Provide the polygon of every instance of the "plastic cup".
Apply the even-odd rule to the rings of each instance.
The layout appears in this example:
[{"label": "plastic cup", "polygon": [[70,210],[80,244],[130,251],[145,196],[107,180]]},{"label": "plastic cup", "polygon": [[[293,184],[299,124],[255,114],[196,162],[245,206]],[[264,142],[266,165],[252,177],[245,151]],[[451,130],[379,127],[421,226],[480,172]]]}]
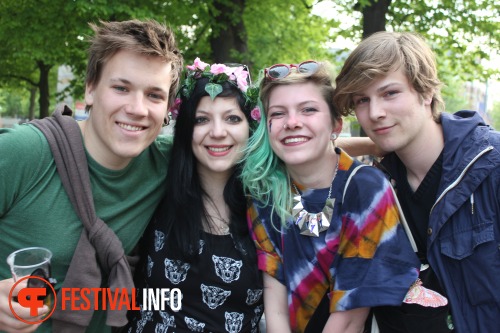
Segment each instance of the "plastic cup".
[{"label": "plastic cup", "polygon": [[9,264],[12,275],[15,281],[16,281],[25,276],[35,275],[48,280],[51,276],[50,261],[52,257],[51,251],[45,248],[39,247],[30,247],[18,250],[10,254],[7,258],[7,263]]},{"label": "plastic cup", "polygon": [[[49,306],[50,310],[52,308],[54,301],[53,293],[48,283],[53,285],[55,281],[51,276],[51,268],[50,261],[52,257],[51,251],[42,247],[31,247],[20,249],[10,254],[7,259],[14,281],[17,281],[23,277],[32,276],[39,277],[27,279],[27,288],[45,288],[47,291],[45,296],[38,296],[39,299],[43,299],[45,305]],[[16,295],[12,299],[17,302],[18,300]],[[43,278],[47,283],[46,283],[37,278]]]}]

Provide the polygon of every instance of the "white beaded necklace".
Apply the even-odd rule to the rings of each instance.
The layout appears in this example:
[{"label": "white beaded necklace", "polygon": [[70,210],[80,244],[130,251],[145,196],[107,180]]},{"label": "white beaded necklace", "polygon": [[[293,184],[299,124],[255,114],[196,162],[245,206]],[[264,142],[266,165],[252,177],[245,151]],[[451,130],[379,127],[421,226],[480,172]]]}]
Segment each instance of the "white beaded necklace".
[{"label": "white beaded necklace", "polygon": [[337,163],[327,197],[325,203],[325,205],[322,211],[318,213],[309,213],[303,206],[300,192],[292,179],[292,184],[294,189],[297,194],[293,199],[294,201],[294,206],[292,210],[292,215],[294,219],[294,224],[299,228],[301,235],[319,237],[319,233],[325,231],[329,228],[333,212],[335,199],[330,198],[335,177],[336,177],[339,165],[339,159],[337,159]]}]

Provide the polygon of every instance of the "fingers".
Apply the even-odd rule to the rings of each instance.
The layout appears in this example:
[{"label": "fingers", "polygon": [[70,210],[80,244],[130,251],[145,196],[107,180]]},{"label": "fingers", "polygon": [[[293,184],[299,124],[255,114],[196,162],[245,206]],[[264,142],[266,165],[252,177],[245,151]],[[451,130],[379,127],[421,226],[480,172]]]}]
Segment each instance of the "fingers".
[{"label": "fingers", "polygon": [[[48,313],[49,309],[46,305],[39,309],[38,308],[38,313],[35,317],[30,315],[30,309],[23,307],[18,303],[13,300],[9,300],[9,294],[14,285],[14,281],[12,278],[0,281],[0,331],[4,331],[10,333],[29,333],[35,331],[41,324],[32,325],[24,322],[16,317],[13,312],[20,318],[28,322],[36,322],[42,320],[43,316]],[[18,295],[18,291],[26,287],[26,281],[21,281],[14,289],[12,293],[13,297]]]}]

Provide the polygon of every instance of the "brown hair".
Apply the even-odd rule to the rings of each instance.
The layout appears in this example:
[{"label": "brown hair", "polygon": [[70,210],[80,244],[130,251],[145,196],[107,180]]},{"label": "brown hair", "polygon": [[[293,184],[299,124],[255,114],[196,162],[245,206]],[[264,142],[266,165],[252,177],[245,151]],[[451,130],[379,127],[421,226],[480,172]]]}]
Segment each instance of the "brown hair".
[{"label": "brown hair", "polygon": [[426,97],[432,97],[431,107],[434,120],[439,123],[439,115],[444,109],[444,103],[440,91],[442,84],[438,78],[435,57],[434,53],[421,36],[414,33],[406,32],[384,32],[376,32],[361,42],[349,56],[336,80],[336,90],[333,100],[338,108],[349,112],[353,110],[353,95],[368,86],[372,81],[384,76],[393,71],[403,68],[409,82],[422,99]]},{"label": "brown hair", "polygon": [[153,20],[142,21],[138,20],[131,20],[120,22],[108,22],[100,21],[101,26],[91,23],[89,24],[96,35],[90,38],[89,57],[86,74],[86,84],[96,86],[99,82],[102,70],[107,61],[119,51],[124,49],[146,55],[160,57],[167,63],[171,62],[172,70],[172,82],[169,92],[169,106],[173,104],[178,87],[183,64],[183,59],[177,47],[174,34],[171,29]]},{"label": "brown hair", "polygon": [[272,91],[275,87],[283,85],[301,84],[311,82],[318,86],[329,108],[333,120],[337,120],[344,116],[348,115],[348,112],[344,112],[335,107],[333,103],[333,97],[334,91],[332,66],[327,62],[318,62],[319,67],[316,72],[311,75],[307,74],[298,73],[294,70],[286,77],[282,79],[270,79],[266,77],[263,78],[260,84],[260,97],[266,113],[269,105],[269,98]]}]

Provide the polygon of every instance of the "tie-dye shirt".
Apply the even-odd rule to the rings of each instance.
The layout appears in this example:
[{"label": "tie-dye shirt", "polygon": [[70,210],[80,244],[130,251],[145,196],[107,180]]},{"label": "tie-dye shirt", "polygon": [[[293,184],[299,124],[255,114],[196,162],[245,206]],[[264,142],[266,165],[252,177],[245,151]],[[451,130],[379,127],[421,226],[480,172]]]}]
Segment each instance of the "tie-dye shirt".
[{"label": "tie-dye shirt", "polygon": [[[366,307],[385,305],[400,305],[411,284],[417,279],[419,262],[399,221],[400,217],[390,185],[379,170],[372,167],[361,167],[353,177],[348,185],[343,203],[344,188],[351,171],[360,163],[341,151],[338,173],[333,182],[331,197],[334,201],[333,217],[329,228],[317,237],[301,235],[299,229],[290,218],[283,227],[276,215],[271,219],[271,206],[265,207],[254,201],[248,212],[248,223],[258,250],[258,260],[259,268],[277,279],[287,287],[291,328],[295,332],[303,332],[326,294],[328,298],[329,308],[323,317],[328,317],[328,313]],[[304,190],[302,194],[302,204],[307,211],[313,213],[322,212],[330,188],[313,190]],[[327,318],[320,318],[326,322]]]}]

